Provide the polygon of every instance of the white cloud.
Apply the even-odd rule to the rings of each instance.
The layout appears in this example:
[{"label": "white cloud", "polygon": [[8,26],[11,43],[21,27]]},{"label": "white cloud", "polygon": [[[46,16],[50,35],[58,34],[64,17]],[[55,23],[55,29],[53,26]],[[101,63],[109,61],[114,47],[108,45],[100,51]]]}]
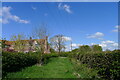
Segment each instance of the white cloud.
[{"label": "white cloud", "polygon": [[71,47],[68,45],[65,46],[65,51],[71,51]]},{"label": "white cloud", "polygon": [[93,34],[87,36],[87,38],[94,38],[99,39],[103,39],[102,36],[103,38],[104,34],[100,32],[97,32]]},{"label": "white cloud", "polygon": [[21,18],[15,15],[12,15],[10,11],[11,11],[12,8],[10,7],[2,7],[2,9],[0,9],[0,16],[4,17],[2,19],[2,23],[6,24],[9,23],[10,20],[21,23],[25,23],[25,24],[29,23],[29,21],[20,19]]},{"label": "white cloud", "polygon": [[102,42],[98,45],[102,46],[103,50],[109,49],[110,50],[118,49],[118,43],[117,43],[113,41],[108,40],[104,41],[100,41]]},{"label": "white cloud", "polygon": [[79,47],[81,45],[79,44],[74,43],[73,42],[72,47]]},{"label": "white cloud", "polygon": [[[71,37],[63,36],[60,38],[65,41],[71,41],[72,40]],[[50,40],[52,41],[58,42],[58,37],[55,37]]]},{"label": "white cloud", "polygon": [[119,28],[120,30],[120,25],[119,27],[118,25],[114,27],[116,28],[115,29],[111,31],[114,32],[118,32]]},{"label": "white cloud", "polygon": [[71,37],[63,36],[63,39],[66,41],[71,41],[72,40]]},{"label": "white cloud", "polygon": [[120,26],[117,25],[117,26],[114,27],[118,29]]},{"label": "white cloud", "polygon": [[[73,43],[72,46],[72,50],[77,48],[82,45],[80,44]],[[71,51],[71,44],[69,44],[65,46],[66,48],[65,52],[66,51]]]},{"label": "white cloud", "polygon": [[61,8],[62,4],[63,3],[59,3],[58,6],[58,8]]},{"label": "white cloud", "polygon": [[[108,40],[104,41],[101,41],[99,44],[95,43],[85,44],[83,45],[89,45],[90,46],[94,45],[98,45],[102,47],[103,51],[107,50],[105,49],[113,50],[118,49],[118,43],[114,41]],[[84,44],[80,44],[73,43],[72,46],[72,50],[74,50],[74,49],[78,48]],[[67,45],[66,46],[66,51],[71,51],[71,44]]]},{"label": "white cloud", "polygon": [[95,43],[91,43],[89,44],[90,46],[95,45],[99,45]]},{"label": "white cloud", "polygon": [[112,32],[119,32],[117,31],[119,30],[116,29],[112,30]]},{"label": "white cloud", "polygon": [[65,4],[63,7],[65,10],[66,11],[69,13],[72,13],[71,9],[70,11],[70,6]]},{"label": "white cloud", "polygon": [[59,3],[58,6],[58,8],[64,10],[69,13],[73,13],[72,12],[69,5],[65,4],[62,5],[62,3]]},{"label": "white cloud", "polygon": [[102,41],[98,44],[94,43],[89,44],[89,46],[96,45],[97,45],[101,46],[104,51],[107,49],[111,50],[118,49],[118,43],[114,41],[108,40],[104,40],[106,41]]},{"label": "white cloud", "polygon": [[38,9],[37,8],[32,6],[31,8],[34,10]]}]

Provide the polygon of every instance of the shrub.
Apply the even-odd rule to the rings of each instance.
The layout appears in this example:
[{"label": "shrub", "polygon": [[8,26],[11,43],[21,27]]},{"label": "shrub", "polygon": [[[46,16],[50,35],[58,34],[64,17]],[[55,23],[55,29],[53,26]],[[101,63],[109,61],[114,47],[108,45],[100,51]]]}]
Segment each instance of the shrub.
[{"label": "shrub", "polygon": [[92,45],[91,47],[93,52],[94,51],[95,52],[102,51],[102,47],[98,45]]},{"label": "shrub", "polygon": [[66,57],[71,53],[67,52],[63,52],[57,55],[61,56],[59,57]]},{"label": "shrub", "polygon": [[49,58],[54,57],[58,57],[58,54],[54,53],[49,53],[51,54],[44,54],[42,59],[42,63],[43,61],[45,65],[47,63],[49,62]]},{"label": "shrub", "polygon": [[106,52],[107,51],[103,52],[98,52],[100,53],[96,52],[98,53],[93,52],[87,53],[83,54],[85,53],[77,53],[79,54],[72,53],[70,57],[73,58],[74,58],[80,61],[80,63],[84,64],[88,64],[86,65],[90,68],[93,68],[97,70],[98,70],[98,75],[102,76],[101,77],[101,78],[110,79],[118,79],[120,75],[120,58],[119,60],[120,56],[120,51],[114,50],[116,51],[112,51]]},{"label": "shrub", "polygon": [[37,63],[38,58],[37,54],[38,56],[38,53],[16,53],[6,52],[2,52],[2,67],[3,77],[7,74],[5,73],[11,72],[15,72],[21,70],[23,68],[28,67],[26,66],[31,66]]},{"label": "shrub", "polygon": [[85,45],[79,47],[79,51],[83,53],[91,52],[93,50],[89,47],[91,46]]}]

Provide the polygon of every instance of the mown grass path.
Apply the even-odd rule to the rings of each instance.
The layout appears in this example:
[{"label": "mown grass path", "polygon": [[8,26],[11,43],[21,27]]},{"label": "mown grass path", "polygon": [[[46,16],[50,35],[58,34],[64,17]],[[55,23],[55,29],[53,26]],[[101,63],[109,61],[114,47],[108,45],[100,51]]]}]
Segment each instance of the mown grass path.
[{"label": "mown grass path", "polygon": [[7,78],[76,78],[76,76],[74,74],[74,70],[73,65],[68,58],[63,58],[65,57],[61,58],[63,57],[59,57],[57,58],[51,58],[47,64],[42,66],[39,66],[35,65],[31,67],[28,67],[28,68],[21,70],[23,71],[13,73],[9,73],[7,76]]}]

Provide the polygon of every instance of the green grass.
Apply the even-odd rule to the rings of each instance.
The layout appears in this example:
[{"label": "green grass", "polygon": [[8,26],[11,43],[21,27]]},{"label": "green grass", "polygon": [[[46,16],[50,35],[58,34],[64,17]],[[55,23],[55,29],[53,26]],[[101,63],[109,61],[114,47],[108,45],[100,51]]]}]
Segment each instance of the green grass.
[{"label": "green grass", "polygon": [[79,74],[79,78],[99,78],[98,74],[97,76],[98,71],[94,69],[90,68],[88,68],[86,64],[82,64],[78,61],[77,61],[74,59],[72,59],[72,62],[74,66],[74,70],[77,71],[75,73]]},{"label": "green grass", "polygon": [[60,58],[52,58],[50,59],[48,64],[41,66],[33,65],[35,66],[29,67],[28,68],[21,70],[23,71],[13,73],[9,73],[7,76],[7,78],[75,78],[77,77],[73,74],[74,72],[73,65],[71,63],[68,58],[62,58],[58,57]]},{"label": "green grass", "polygon": [[85,66],[81,64],[81,65],[72,64],[70,60],[68,59],[70,58],[65,58],[59,57],[57,58],[50,58],[48,63],[46,65],[40,66],[35,65],[30,67],[28,67],[24,69],[23,70],[18,72],[10,73],[5,77],[8,78],[90,78],[90,76],[92,76],[96,75],[96,72],[94,71],[91,70],[93,69],[90,69]]}]

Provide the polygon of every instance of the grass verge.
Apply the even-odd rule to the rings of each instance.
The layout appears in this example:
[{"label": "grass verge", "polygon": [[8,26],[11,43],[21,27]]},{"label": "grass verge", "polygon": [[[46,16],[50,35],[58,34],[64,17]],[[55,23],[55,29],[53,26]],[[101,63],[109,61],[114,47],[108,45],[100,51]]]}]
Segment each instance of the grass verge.
[{"label": "grass verge", "polygon": [[13,73],[9,73],[6,77],[7,78],[75,78],[77,77],[73,74],[74,72],[73,66],[68,58],[63,58],[59,57],[57,58],[51,58],[49,59],[49,63],[45,65],[41,66],[33,65],[35,66],[29,67],[28,68],[21,70],[23,71]]},{"label": "grass verge", "polygon": [[74,60],[72,60],[72,62],[68,59],[70,58],[64,57],[58,57],[54,58],[50,58],[48,63],[44,65],[41,66],[35,65],[34,66],[23,69],[22,70],[22,71],[11,73],[7,73],[9,74],[5,77],[8,78],[96,78],[97,74],[97,71],[94,70],[87,67],[85,66],[87,65],[81,64],[79,63]]}]

